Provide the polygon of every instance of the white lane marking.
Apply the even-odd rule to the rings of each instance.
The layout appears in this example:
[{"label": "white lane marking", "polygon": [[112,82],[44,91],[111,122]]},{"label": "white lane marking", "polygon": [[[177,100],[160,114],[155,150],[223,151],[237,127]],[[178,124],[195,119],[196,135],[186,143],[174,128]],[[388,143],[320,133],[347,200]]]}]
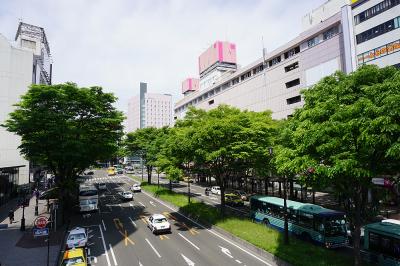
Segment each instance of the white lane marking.
[{"label": "white lane marking", "polygon": [[243,263],[242,262],[236,259],[235,261],[239,264]]},{"label": "white lane marking", "polygon": [[109,246],[111,253],[115,266],[117,266],[118,265],[116,260],[114,252],[110,243]]},{"label": "white lane marking", "polygon": [[158,252],[150,242],[147,238],[145,239],[146,241],[150,246],[159,258],[161,258],[161,256]]},{"label": "white lane marking", "polygon": [[112,266],[111,265],[107,251],[106,245],[105,242],[103,233],[100,225],[98,225],[98,226],[100,230],[102,240],[104,251],[105,256],[106,254],[106,258],[108,266]]},{"label": "white lane marking", "polygon": [[97,257],[93,257],[95,265],[96,263],[97,265]]},{"label": "white lane marking", "polygon": [[150,201],[150,204],[155,207],[157,206],[152,202],[154,201]]},{"label": "white lane marking", "polygon": [[147,207],[141,202],[138,203],[144,207]]},{"label": "white lane marking", "polygon": [[231,254],[230,250],[224,247],[220,246],[219,247],[221,248],[221,252],[222,252],[226,255],[231,258],[233,258],[233,256]]},{"label": "white lane marking", "polygon": [[121,209],[123,209],[121,204],[118,204]]},{"label": "white lane marking", "polygon": [[91,251],[89,247],[88,250],[88,255],[90,256]]},{"label": "white lane marking", "polygon": [[139,260],[139,266],[143,266],[143,265]]},{"label": "white lane marking", "polygon": [[237,244],[232,241],[231,241],[220,235],[213,230],[212,229],[208,229],[202,225],[188,217],[178,212],[178,210],[173,208],[169,206],[163,202],[155,198],[148,193],[144,191],[142,193],[146,195],[171,210],[176,212],[180,215],[198,226],[203,229],[204,229],[215,236],[221,239],[235,247],[264,264],[270,266],[274,266],[257,256],[241,247]]},{"label": "white lane marking", "polygon": [[189,240],[184,236],[180,233],[177,234],[180,236],[194,247],[198,250],[200,250],[200,248],[198,247]]},{"label": "white lane marking", "polygon": [[133,227],[137,227],[136,223],[133,221],[131,217],[128,217],[133,225],[135,226]]},{"label": "white lane marking", "polygon": [[185,261],[188,265],[189,266],[195,266],[195,263],[181,253],[181,255]]},{"label": "white lane marking", "polygon": [[105,231],[106,231],[106,227],[104,222],[102,218],[102,223],[104,230]]}]

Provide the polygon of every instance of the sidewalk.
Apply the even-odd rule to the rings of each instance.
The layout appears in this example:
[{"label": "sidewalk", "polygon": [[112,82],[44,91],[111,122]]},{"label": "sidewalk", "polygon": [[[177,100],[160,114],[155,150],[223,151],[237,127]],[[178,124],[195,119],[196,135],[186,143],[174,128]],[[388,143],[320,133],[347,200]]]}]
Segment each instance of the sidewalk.
[{"label": "sidewalk", "polygon": [[[36,202],[35,197],[31,197],[29,206],[25,208],[25,219],[26,231],[20,231],[20,223],[22,216],[22,208],[17,208],[17,200],[13,200],[3,206],[0,207],[0,241],[1,245],[0,254],[0,266],[20,266],[24,265],[37,266],[47,265],[47,246],[46,237],[42,237],[34,238],[32,233],[33,223],[36,217],[34,211]],[[50,239],[49,265],[53,266],[56,265],[56,261],[62,240],[64,231],[60,230],[57,232],[51,232]],[[48,216],[46,212],[47,209],[45,200],[39,200],[39,215]],[[14,209],[14,215],[15,221],[9,225],[8,212],[10,209]]]}]

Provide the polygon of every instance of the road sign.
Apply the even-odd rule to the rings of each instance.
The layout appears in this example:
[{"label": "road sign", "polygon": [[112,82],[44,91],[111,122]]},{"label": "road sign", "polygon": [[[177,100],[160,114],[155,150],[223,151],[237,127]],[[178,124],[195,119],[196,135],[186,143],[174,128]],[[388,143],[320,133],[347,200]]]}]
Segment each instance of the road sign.
[{"label": "road sign", "polygon": [[39,229],[40,228],[35,228],[34,227],[33,232],[34,237],[41,236],[48,236],[49,232],[49,228],[45,228]]},{"label": "road sign", "polygon": [[34,222],[35,227],[41,229],[45,228],[48,222],[48,218],[44,216],[40,216],[36,218]]}]

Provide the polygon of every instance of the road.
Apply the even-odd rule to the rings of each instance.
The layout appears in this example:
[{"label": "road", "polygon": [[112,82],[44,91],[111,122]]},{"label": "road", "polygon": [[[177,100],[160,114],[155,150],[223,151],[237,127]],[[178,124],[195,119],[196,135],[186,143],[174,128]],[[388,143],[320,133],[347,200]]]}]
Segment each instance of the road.
[{"label": "road", "polygon": [[[253,253],[234,241],[226,238],[219,233],[195,223],[182,216],[159,200],[144,192],[135,193],[134,201],[124,202],[117,197],[117,191],[128,190],[131,185],[135,183],[131,178],[123,175],[111,177],[106,177],[105,171],[96,171],[94,176],[90,182],[107,182],[107,190],[100,195],[100,211],[96,213],[71,217],[71,226],[83,226],[88,229],[89,235],[88,257],[92,265],[106,266],[129,265],[147,266],[160,265],[186,265],[191,266],[196,265],[236,265],[240,266],[267,265],[277,265],[267,259]],[[147,227],[145,217],[155,213],[161,213],[167,216],[172,226],[172,234],[154,235]]]},{"label": "road", "polygon": [[[192,183],[191,182],[190,187],[191,196],[207,204],[211,205],[216,206],[220,205],[220,195],[215,195],[210,193],[208,197],[204,193],[206,188]],[[227,209],[237,215],[244,216],[249,216],[250,211],[248,202],[244,202],[244,206],[240,207],[234,207],[225,205]],[[187,195],[188,193],[188,183],[181,181],[177,184],[173,184],[173,191]],[[160,176],[160,184],[166,187],[170,186],[169,185],[169,180],[165,179]],[[152,180],[153,184],[157,184],[157,176],[153,175]],[[147,176],[145,176],[143,180],[147,180]]]}]

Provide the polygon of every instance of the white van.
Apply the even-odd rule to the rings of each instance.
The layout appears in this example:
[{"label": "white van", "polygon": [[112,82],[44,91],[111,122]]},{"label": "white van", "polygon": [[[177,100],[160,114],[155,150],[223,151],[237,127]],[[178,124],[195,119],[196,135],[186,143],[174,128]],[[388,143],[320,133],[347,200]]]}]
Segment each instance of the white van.
[{"label": "white van", "polygon": [[211,189],[211,193],[214,194],[220,195],[221,193],[220,187],[218,186],[212,186]]}]

